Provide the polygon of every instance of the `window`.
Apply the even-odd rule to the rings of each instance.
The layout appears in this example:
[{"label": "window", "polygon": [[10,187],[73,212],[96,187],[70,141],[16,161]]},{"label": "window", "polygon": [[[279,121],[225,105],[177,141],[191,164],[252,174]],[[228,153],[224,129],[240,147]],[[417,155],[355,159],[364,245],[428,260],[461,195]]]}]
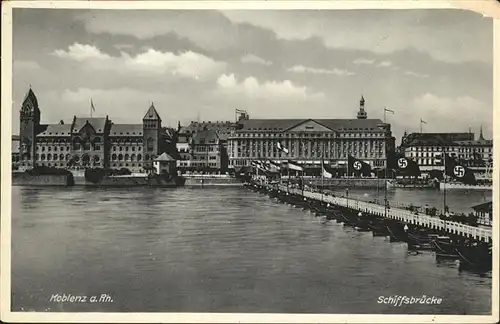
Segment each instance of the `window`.
[{"label": "window", "polygon": [[100,145],[95,145],[94,149],[95,147],[95,150],[101,150],[101,149]]},{"label": "window", "polygon": [[112,160],[116,160],[117,159],[117,155],[116,154],[112,154]]},{"label": "window", "polygon": [[147,151],[151,151],[150,152],[154,150],[154,140],[151,138],[150,137],[147,141]]},{"label": "window", "polygon": [[121,161],[123,160],[123,155],[121,154],[118,155],[118,160]]}]

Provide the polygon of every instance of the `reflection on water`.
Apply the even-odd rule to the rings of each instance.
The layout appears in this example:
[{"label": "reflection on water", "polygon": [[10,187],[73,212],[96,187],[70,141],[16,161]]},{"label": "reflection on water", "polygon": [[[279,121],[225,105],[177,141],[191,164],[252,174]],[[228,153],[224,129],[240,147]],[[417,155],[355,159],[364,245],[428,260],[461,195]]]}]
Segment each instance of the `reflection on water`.
[{"label": "reflection on water", "polygon": [[[297,313],[385,313],[490,314],[491,278],[459,271],[456,262],[436,260],[432,253],[409,254],[405,243],[389,243],[387,239],[357,232],[334,222],[324,224],[310,212],[280,204],[267,197],[241,188],[180,189],[140,188],[121,189],[37,188],[13,187],[12,248],[12,310],[61,311],[176,312],[274,312]],[[403,295],[419,297],[423,294],[443,298],[442,305],[403,305],[399,307],[376,303],[379,296]],[[52,294],[91,295],[110,294],[114,299],[109,303],[55,303],[49,301]],[[404,192],[395,190],[391,195],[395,200],[410,199],[430,204],[437,191]],[[468,202],[457,195],[452,204],[473,205],[477,197]]]}]

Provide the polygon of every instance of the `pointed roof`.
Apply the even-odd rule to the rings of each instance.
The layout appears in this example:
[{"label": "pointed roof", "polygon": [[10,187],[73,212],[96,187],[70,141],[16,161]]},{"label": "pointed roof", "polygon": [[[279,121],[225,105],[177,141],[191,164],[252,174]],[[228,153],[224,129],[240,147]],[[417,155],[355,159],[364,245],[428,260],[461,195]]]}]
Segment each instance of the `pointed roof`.
[{"label": "pointed roof", "polygon": [[484,141],[485,140],[483,134],[483,128],[481,124],[479,138],[478,140],[480,141]]},{"label": "pointed roof", "polygon": [[176,161],[176,160],[166,153],[165,152],[163,153],[154,160],[155,161]]},{"label": "pointed roof", "polygon": [[36,95],[35,95],[30,86],[28,91],[23,100],[23,105],[28,102],[32,103],[36,109],[37,107],[38,109],[38,104]]},{"label": "pointed roof", "polygon": [[143,118],[143,120],[157,120],[161,121],[161,119],[157,111],[154,106],[154,103],[152,102],[150,107],[147,112]]},{"label": "pointed roof", "polygon": [[80,117],[75,117],[71,128],[73,133],[78,132],[87,124],[90,124],[94,129],[97,133],[103,133],[105,130],[107,119],[105,118],[100,117],[96,118],[96,117],[92,118]]},{"label": "pointed roof", "polygon": [[360,104],[362,104],[362,106],[365,102],[364,96],[362,95],[360,100]]}]

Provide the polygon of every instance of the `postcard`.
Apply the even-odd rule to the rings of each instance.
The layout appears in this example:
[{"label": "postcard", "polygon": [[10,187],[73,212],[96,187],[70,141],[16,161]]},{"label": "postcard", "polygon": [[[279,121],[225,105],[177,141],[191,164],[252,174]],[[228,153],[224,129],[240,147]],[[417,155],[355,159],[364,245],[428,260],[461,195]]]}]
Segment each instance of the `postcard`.
[{"label": "postcard", "polygon": [[1,320],[9,322],[196,322],[295,323],[430,322],[493,323],[498,321],[498,151],[492,141],[498,137],[498,63],[500,2],[479,1],[224,1],[220,2],[128,1],[15,1],[2,3],[2,181]]}]

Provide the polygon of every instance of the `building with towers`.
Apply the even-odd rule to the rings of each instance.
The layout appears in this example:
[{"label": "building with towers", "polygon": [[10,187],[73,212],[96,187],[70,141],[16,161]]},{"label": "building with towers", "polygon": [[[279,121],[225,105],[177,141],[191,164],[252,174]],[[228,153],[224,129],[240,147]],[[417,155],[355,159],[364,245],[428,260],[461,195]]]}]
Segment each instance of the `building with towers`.
[{"label": "building with towers", "polygon": [[363,96],[362,96],[360,100],[360,105],[359,110],[357,114],[357,119],[367,119],[367,114],[364,108],[365,102],[365,100]]},{"label": "building with towers", "polygon": [[168,135],[162,125],[162,121],[153,103],[149,107],[140,124],[116,124],[108,117],[80,117],[74,116],[69,124],[61,120],[58,124],[40,124],[41,112],[37,98],[31,87],[22,102],[20,113],[19,146],[19,157],[18,168],[21,172],[39,166],[75,169],[91,167],[118,169],[125,168],[133,172],[141,172],[151,168],[154,159],[166,151]]}]

